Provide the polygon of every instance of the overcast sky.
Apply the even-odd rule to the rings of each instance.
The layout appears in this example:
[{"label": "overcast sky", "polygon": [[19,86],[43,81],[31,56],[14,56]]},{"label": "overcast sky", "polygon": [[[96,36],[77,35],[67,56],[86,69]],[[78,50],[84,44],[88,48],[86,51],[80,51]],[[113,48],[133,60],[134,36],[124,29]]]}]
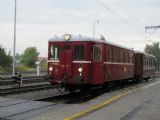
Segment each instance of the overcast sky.
[{"label": "overcast sky", "polygon": [[[147,42],[145,40],[144,27],[150,25],[160,25],[160,0],[17,0],[17,43],[16,52],[22,54],[25,48],[32,46],[36,46],[39,52],[40,52],[40,56],[47,57],[47,47],[48,39],[55,35],[61,35],[65,33],[69,33],[77,35],[79,34],[92,37],[93,25],[95,23],[95,36],[99,39],[100,34],[105,35],[106,40],[132,48],[143,51],[144,47]],[[14,0],[0,0],[0,42],[8,51],[13,49],[13,32],[14,10]],[[148,30],[147,39],[149,40],[158,41],[160,37],[160,32],[158,31],[151,35],[148,35],[155,30]],[[99,24],[94,22],[99,19]]]}]

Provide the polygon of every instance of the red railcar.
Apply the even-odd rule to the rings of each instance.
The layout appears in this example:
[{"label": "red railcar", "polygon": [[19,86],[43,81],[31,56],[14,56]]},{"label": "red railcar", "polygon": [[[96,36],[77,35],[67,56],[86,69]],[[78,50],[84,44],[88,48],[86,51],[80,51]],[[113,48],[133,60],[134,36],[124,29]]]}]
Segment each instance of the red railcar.
[{"label": "red railcar", "polygon": [[147,79],[154,76],[155,70],[155,56],[145,53],[141,52],[135,52],[135,77],[138,78],[143,78]]},{"label": "red railcar", "polygon": [[93,38],[78,36],[73,36],[68,34],[64,34],[66,35],[60,37],[54,36],[56,37],[49,40],[48,55],[48,72],[51,77],[50,83],[55,84],[56,84],[60,83],[69,89],[79,89],[84,88],[85,85],[89,86],[90,85],[101,85],[110,81],[122,80],[129,79],[134,77],[134,51],[131,49],[110,43],[105,41],[106,40],[97,39],[93,40]]}]

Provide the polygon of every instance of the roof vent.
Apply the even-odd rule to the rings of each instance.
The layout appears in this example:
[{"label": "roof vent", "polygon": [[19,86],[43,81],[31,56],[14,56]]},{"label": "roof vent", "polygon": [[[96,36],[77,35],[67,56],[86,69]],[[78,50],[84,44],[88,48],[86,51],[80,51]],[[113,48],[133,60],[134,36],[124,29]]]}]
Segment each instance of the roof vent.
[{"label": "roof vent", "polygon": [[101,40],[105,41],[105,37],[102,35],[100,35],[100,40]]}]

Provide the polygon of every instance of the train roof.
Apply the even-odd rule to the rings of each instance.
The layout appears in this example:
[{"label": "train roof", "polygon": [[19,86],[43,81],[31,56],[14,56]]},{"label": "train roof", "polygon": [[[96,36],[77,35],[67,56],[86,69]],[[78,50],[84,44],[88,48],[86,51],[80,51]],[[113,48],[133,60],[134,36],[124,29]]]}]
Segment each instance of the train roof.
[{"label": "train roof", "polygon": [[[103,42],[102,40],[95,38],[95,39],[94,41],[92,37],[83,36],[79,35],[71,35],[70,39],[67,41],[90,41]],[[64,38],[64,35],[58,36],[56,34],[53,38],[49,39],[49,43],[51,41],[57,42],[66,41]]]},{"label": "train roof", "polygon": [[155,57],[155,56],[141,51],[136,50],[135,53],[143,54],[147,56],[154,57]]},{"label": "train roof", "polygon": [[[96,42],[100,42],[108,44],[122,48],[130,50],[134,51],[133,50],[133,49],[127,47],[117,44],[113,43],[109,41],[104,40],[105,38],[103,40],[98,38],[94,38],[93,40],[93,37],[90,37],[78,35],[71,35],[70,39],[68,41],[89,41]],[[55,35],[54,37],[49,39],[49,42],[53,42],[51,41],[57,42],[61,42],[65,41],[67,40],[65,40],[63,35],[59,36]]]}]

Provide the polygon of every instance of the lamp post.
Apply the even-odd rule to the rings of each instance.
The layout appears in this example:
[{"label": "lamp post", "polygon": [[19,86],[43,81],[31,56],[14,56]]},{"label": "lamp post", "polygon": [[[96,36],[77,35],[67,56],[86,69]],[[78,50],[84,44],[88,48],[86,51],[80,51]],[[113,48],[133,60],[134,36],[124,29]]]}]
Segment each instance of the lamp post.
[{"label": "lamp post", "polygon": [[99,21],[99,20],[95,20],[93,24],[93,41],[95,38],[95,30],[96,22],[98,25]]},{"label": "lamp post", "polygon": [[14,13],[14,36],[13,49],[13,65],[12,76],[16,75],[15,74],[15,65],[16,61],[15,57],[16,47],[16,16],[17,8],[16,7],[17,1],[15,0],[15,4]]}]

